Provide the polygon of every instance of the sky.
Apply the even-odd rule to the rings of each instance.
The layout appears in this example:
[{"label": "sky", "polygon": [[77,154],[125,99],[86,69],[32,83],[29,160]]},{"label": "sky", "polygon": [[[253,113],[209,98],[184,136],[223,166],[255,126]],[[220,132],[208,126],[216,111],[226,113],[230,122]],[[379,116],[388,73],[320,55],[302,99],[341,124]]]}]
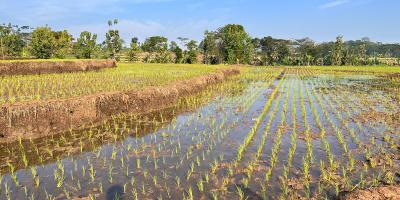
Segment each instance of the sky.
[{"label": "sky", "polygon": [[0,0],[0,23],[9,23],[21,25],[29,25],[33,27],[49,25],[54,30],[62,30],[66,29],[76,37],[83,31],[89,31],[98,34],[99,40],[103,39],[108,28],[107,21],[111,19],[119,19],[117,27],[120,31],[121,37],[128,43],[133,36],[138,37],[142,41],[149,36],[160,35],[175,41],[177,37],[185,37],[200,41],[203,37],[205,30],[214,30],[229,23],[242,24],[252,37],[260,37],[269,36],[287,39],[295,39],[309,37],[318,42],[334,40],[336,36],[341,35],[347,40],[359,39],[363,37],[368,37],[375,41],[380,41],[386,43],[400,43],[400,0]]}]

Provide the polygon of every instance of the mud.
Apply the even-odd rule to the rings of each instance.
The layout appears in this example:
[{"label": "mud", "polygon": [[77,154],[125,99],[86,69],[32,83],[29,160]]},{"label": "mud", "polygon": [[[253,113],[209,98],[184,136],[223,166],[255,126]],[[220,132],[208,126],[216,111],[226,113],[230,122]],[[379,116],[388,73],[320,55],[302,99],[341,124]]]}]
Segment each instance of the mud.
[{"label": "mud", "polygon": [[207,86],[211,84],[222,82],[228,76],[240,73],[239,69],[229,69],[210,74],[192,78],[187,80],[179,81],[165,86],[157,87],[150,87],[140,90],[136,90],[124,92],[103,93],[94,95],[79,97],[63,100],[56,100],[33,102],[8,105],[3,105],[0,110],[0,143],[13,141],[19,138],[25,139],[43,137],[71,129],[77,129],[87,124],[94,124],[99,123],[107,119],[113,115],[125,113],[133,113],[137,114],[167,108],[173,105],[178,101],[179,97],[189,95],[199,91]]},{"label": "mud", "polygon": [[75,61],[68,60],[64,61],[20,61],[0,62],[0,76],[11,75],[18,75],[39,74],[56,73],[73,72],[86,71],[99,70],[105,68],[111,68],[116,67],[116,62],[113,60],[77,60]]},{"label": "mud", "polygon": [[387,199],[394,200],[399,200],[400,198],[400,186],[381,186],[383,187],[378,187],[362,190],[357,190],[353,192],[348,193],[344,195],[339,199],[348,200],[389,200]]}]

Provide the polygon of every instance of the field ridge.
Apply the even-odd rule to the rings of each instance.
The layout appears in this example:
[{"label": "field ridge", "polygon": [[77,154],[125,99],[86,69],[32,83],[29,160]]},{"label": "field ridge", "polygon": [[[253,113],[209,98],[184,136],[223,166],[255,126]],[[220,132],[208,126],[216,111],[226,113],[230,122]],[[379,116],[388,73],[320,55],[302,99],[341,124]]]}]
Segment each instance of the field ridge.
[{"label": "field ridge", "polygon": [[0,62],[0,76],[13,75],[43,74],[52,73],[76,72],[83,71],[87,71],[98,70],[106,68],[112,68],[116,67],[116,60],[42,60],[34,61],[30,60],[26,61],[22,60],[18,60],[16,61],[6,61]]}]

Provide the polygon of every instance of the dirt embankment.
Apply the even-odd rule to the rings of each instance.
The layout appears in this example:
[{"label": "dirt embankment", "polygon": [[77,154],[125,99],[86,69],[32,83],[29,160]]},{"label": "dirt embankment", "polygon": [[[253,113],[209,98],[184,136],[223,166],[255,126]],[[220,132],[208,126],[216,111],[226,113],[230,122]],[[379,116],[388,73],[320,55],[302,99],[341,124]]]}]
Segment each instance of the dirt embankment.
[{"label": "dirt embankment", "polygon": [[97,70],[105,68],[111,68],[116,67],[116,62],[113,60],[64,60],[54,61],[48,60],[50,61],[14,61],[0,62],[0,76],[9,75],[18,75],[37,74],[56,73],[71,72],[86,71]]},{"label": "dirt embankment", "polygon": [[344,195],[339,199],[346,200],[400,200],[400,186],[381,186],[383,187],[369,188],[371,189],[361,190],[357,190]]},{"label": "dirt embankment", "polygon": [[131,112],[142,113],[150,111],[169,107],[177,103],[179,97],[188,95],[197,92],[211,84],[222,82],[227,76],[240,73],[239,69],[229,69],[210,74],[192,78],[187,80],[177,82],[161,87],[149,87],[142,90],[136,90],[125,92],[104,93],[62,100],[55,100],[7,105],[0,107],[0,143],[14,140],[19,137],[27,139],[40,137],[72,129],[78,128],[85,124],[98,123],[106,119],[112,115]]}]

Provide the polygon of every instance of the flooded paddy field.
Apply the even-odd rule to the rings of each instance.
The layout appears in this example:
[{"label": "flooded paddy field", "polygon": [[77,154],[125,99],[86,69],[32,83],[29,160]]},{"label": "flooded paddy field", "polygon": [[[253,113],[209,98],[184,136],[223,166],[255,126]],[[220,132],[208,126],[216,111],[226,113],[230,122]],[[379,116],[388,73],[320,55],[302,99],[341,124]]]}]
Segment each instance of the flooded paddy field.
[{"label": "flooded paddy field", "polygon": [[354,190],[387,185],[399,186],[400,178],[400,121],[399,70],[384,70],[380,68],[364,70],[357,68],[349,71],[333,68],[329,70],[315,67],[259,68],[241,68],[241,74],[230,77],[225,82],[209,86],[200,93],[178,99],[179,103],[165,110],[150,111],[146,114],[138,115],[134,113],[117,115],[99,125],[88,125],[80,130],[73,130],[39,139],[21,140],[12,143],[0,144],[0,199],[293,199],[336,199]]}]

